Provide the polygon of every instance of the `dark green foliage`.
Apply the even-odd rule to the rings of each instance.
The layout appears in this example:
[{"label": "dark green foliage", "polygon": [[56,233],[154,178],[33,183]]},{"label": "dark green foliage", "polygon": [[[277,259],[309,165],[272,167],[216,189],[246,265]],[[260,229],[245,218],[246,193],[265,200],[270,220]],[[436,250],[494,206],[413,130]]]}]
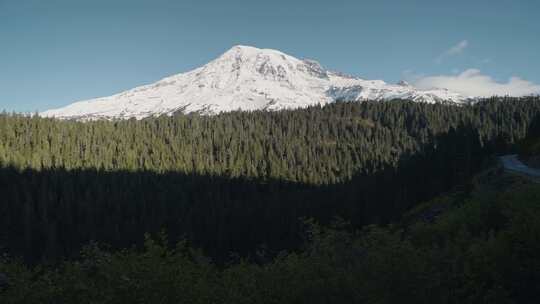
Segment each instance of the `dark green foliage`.
[{"label": "dark green foliage", "polygon": [[338,103],[322,108],[278,112],[230,113],[213,117],[183,116],[154,118],[141,121],[97,122],[84,123],[0,114],[0,192],[0,248],[29,262],[58,259],[77,255],[81,245],[96,240],[120,248],[142,243],[143,233],[166,230],[173,241],[186,237],[218,261],[225,262],[233,251],[243,256],[252,255],[257,247],[264,244],[271,252],[298,247],[301,231],[297,221],[301,217],[312,217],[325,224],[337,215],[346,219],[355,227],[376,223],[388,223],[419,202],[426,200],[464,181],[478,170],[488,155],[504,149],[525,135],[530,121],[540,113],[540,99],[531,97],[520,99],[492,99],[473,106],[432,105],[401,101],[382,103]]},{"label": "dark green foliage", "polygon": [[166,172],[170,171],[229,177],[246,177],[282,180],[312,184],[330,184],[346,181],[357,173],[372,173],[390,165],[395,166],[402,157],[420,152],[425,145],[431,145],[436,136],[462,126],[470,126],[478,131],[482,143],[501,138],[501,144],[513,143],[518,138],[524,137],[530,122],[540,111],[540,99],[531,97],[520,99],[500,99],[488,100],[475,106],[459,106],[433,105],[408,102],[362,103],[339,103],[320,108],[315,107],[302,110],[274,112],[231,113],[210,117],[192,115],[154,118],[141,121],[97,122],[84,123],[6,115],[0,115],[0,163],[20,168],[43,169],[85,169]]},{"label": "dark green foliage", "polygon": [[[497,152],[511,151],[514,144],[536,128],[532,120],[540,114],[540,97],[517,98],[494,98],[472,106],[431,105],[400,101],[381,103],[338,103],[322,108],[277,112],[231,113],[212,117],[188,116],[164,117],[135,121],[81,123],[2,114],[0,120],[0,254],[22,257],[23,263],[0,255],[0,303],[533,303],[539,296],[540,193],[536,185],[516,186],[503,184],[487,190],[467,182]],[[400,225],[389,225],[417,205],[453,188],[459,193],[421,206],[408,213]],[[302,217],[309,217],[324,225],[343,217],[332,229],[323,229],[309,221],[307,242],[303,243]],[[143,238],[145,232],[156,233],[167,230],[168,237]],[[104,250],[92,240],[112,246]],[[91,243],[81,253],[81,245]]]},{"label": "dark green foliage", "polygon": [[530,124],[527,134],[526,138],[518,143],[518,152],[523,159],[528,160],[529,164],[536,167],[538,166],[538,161],[540,157],[540,114],[534,118]]},{"label": "dark green foliage", "polygon": [[[356,231],[339,220],[331,229],[324,229],[309,220],[306,247],[296,252],[282,253],[274,258],[266,259],[263,251],[258,255],[266,262],[257,263],[241,260],[219,267],[183,241],[171,249],[165,237],[146,238],[144,249],[112,252],[90,245],[83,252],[81,259],[53,267],[30,269],[14,261],[0,261],[0,273],[6,273],[11,282],[9,287],[0,293],[0,303],[271,303],[532,303],[536,303],[540,295],[540,187],[536,184],[521,184],[515,181],[506,185],[505,189],[486,190],[485,185],[473,191],[471,197],[454,201],[451,208],[431,223],[421,220],[403,229],[397,227],[368,226]],[[453,195],[438,200],[457,200]]]}]

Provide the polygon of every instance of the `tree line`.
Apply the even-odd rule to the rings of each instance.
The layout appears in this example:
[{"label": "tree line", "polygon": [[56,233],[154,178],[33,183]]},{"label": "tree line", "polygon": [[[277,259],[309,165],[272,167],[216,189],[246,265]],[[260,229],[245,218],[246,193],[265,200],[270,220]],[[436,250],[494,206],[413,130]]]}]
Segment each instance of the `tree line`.
[{"label": "tree line", "polygon": [[234,251],[246,257],[262,245],[273,251],[297,248],[302,242],[300,218],[309,216],[327,224],[336,216],[347,219],[355,228],[374,223],[388,223],[416,204],[462,183],[479,170],[494,152],[506,150],[526,135],[529,124],[540,112],[540,99],[536,97],[522,98],[492,98],[470,106],[456,106],[416,103],[407,101],[351,103],[343,102],[321,107],[275,112],[236,112],[211,116],[183,115],[124,121],[75,122],[7,114],[0,114],[0,247],[31,262],[60,259],[77,255],[82,245],[95,240],[122,247],[140,244],[144,233],[166,230],[172,241],[186,237],[216,260],[226,261]]}]

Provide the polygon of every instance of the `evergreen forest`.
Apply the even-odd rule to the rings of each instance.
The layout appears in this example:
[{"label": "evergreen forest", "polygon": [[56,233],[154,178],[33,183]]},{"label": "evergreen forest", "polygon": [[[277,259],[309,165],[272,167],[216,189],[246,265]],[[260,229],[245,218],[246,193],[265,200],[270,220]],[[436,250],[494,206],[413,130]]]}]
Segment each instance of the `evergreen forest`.
[{"label": "evergreen forest", "polygon": [[533,303],[540,295],[540,246],[540,187],[527,179],[502,173],[496,155],[520,152],[520,146],[538,136],[540,97],[493,97],[471,105],[426,104],[403,100],[384,102],[338,102],[327,106],[274,112],[236,112],[207,116],[193,114],[122,121],[63,121],[31,115],[2,113],[0,119],[0,303]]}]

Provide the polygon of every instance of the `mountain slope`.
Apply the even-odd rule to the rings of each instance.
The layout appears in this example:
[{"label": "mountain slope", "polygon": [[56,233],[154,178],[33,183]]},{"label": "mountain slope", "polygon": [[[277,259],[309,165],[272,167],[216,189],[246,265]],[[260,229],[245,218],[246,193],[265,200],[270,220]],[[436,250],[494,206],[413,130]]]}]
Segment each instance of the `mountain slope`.
[{"label": "mountain slope", "polygon": [[436,89],[427,91],[419,90],[403,82],[392,86],[380,80],[370,81],[324,70],[316,61],[298,59],[275,50],[257,48],[246,46],[235,46],[221,56],[202,67],[188,72],[171,76],[152,84],[135,88],[112,96],[74,103],[66,107],[41,113],[42,116],[66,119],[81,119],[85,120],[142,118],[179,112],[188,113],[214,114],[238,110],[274,110],[300,108],[316,105],[323,105],[338,100],[360,101],[365,100],[386,100],[398,98],[409,99],[422,102],[452,102],[461,103],[469,100],[463,96],[441,89]]}]

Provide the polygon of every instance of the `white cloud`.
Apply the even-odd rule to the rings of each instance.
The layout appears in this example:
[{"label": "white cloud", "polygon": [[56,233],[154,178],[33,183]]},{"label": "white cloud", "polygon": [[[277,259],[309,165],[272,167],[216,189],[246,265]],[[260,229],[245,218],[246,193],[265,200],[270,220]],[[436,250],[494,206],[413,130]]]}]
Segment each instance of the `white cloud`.
[{"label": "white cloud", "polygon": [[460,54],[467,48],[469,44],[467,40],[463,40],[458,43],[447,50],[437,57],[436,62],[440,63],[441,62],[446,58]]},{"label": "white cloud", "polygon": [[457,44],[449,49],[446,53],[448,55],[456,55],[462,53],[468,45],[468,41],[466,40],[462,40]]},{"label": "white cloud", "polygon": [[498,82],[491,77],[483,74],[478,69],[469,69],[457,75],[443,75],[422,77],[417,79],[413,82],[415,86],[422,89],[443,88],[468,96],[476,96],[487,97],[495,95],[504,96],[504,95],[515,96],[519,96],[540,94],[540,84],[536,84],[516,76],[512,77],[506,82]]}]

